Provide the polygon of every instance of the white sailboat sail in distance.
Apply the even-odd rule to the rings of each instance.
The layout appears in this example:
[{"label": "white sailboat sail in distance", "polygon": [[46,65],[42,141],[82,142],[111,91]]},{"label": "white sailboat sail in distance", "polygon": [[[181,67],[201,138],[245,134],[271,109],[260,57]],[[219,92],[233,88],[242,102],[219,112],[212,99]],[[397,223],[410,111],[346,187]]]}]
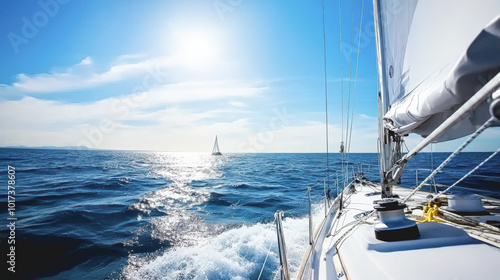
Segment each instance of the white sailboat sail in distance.
[{"label": "white sailboat sail in distance", "polygon": [[212,151],[212,155],[222,155],[219,149],[217,136],[216,135],[214,146]]}]

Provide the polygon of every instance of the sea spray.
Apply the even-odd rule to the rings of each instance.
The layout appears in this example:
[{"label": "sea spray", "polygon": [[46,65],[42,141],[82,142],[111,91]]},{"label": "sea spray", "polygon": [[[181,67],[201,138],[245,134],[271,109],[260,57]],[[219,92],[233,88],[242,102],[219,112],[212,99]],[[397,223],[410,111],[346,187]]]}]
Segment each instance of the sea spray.
[{"label": "sea spray", "polygon": [[[151,260],[132,258],[124,269],[122,275],[127,279],[174,279],[257,279],[263,265],[264,267],[262,279],[273,279],[278,270],[279,262],[279,257],[277,253],[276,230],[274,222],[243,225],[243,226],[225,231],[218,235],[206,238],[202,244],[191,246],[184,246],[171,248]],[[308,245],[308,217],[295,218],[291,217],[285,217],[283,224],[287,249],[287,256],[291,275],[295,276],[298,272],[302,257]],[[317,225],[324,215],[323,203],[313,205],[314,213],[313,219]]]}]

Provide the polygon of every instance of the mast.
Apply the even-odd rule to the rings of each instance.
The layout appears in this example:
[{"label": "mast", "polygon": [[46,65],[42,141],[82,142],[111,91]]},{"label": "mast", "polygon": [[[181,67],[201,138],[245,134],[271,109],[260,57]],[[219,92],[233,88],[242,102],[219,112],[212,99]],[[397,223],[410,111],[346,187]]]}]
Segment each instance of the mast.
[{"label": "mast", "polygon": [[378,131],[379,137],[378,141],[379,155],[379,167],[382,191],[382,198],[387,197],[392,197],[392,186],[388,180],[390,173],[388,170],[392,167],[391,160],[391,153],[392,141],[388,130],[384,128],[383,122],[383,118],[389,107],[389,101],[387,75],[386,70],[388,70],[384,56],[385,47],[382,38],[381,25],[382,19],[380,11],[380,0],[373,0],[376,44],[377,50],[377,69],[379,90],[377,94],[378,104]]}]

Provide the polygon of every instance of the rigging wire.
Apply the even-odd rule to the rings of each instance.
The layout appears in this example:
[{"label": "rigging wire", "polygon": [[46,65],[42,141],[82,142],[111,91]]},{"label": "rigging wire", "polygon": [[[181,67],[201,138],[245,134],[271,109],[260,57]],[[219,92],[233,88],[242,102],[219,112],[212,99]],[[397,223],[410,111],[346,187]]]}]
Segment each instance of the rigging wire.
[{"label": "rigging wire", "polygon": [[328,190],[330,189],[329,172],[329,140],[328,117],[328,98],[327,75],[327,69],[326,46],[326,40],[325,21],[325,17],[324,0],[322,2],[322,15],[323,21],[322,19],[323,27],[323,47],[324,69],[324,78],[325,100],[325,119],[326,141],[326,164],[327,182]]},{"label": "rigging wire", "polygon": [[[347,158],[347,162],[349,161],[352,136],[352,130],[354,119],[354,110],[355,100],[357,85],[357,78],[359,66],[360,41],[361,37],[361,30],[363,19],[364,0],[362,2],[362,3],[360,20],[358,38],[357,58],[355,71],[354,86],[353,94],[352,109],[350,113],[350,98],[351,94],[350,91],[352,79],[351,80],[352,58],[352,36],[351,39],[351,59],[350,63],[349,84],[349,93],[347,119],[346,136]],[[353,25],[353,30],[352,34],[354,34],[354,6],[353,9],[352,19]],[[350,128],[349,125],[349,120],[350,122]]]},{"label": "rigging wire", "polygon": [[[353,48],[354,28],[355,5],[355,1],[353,1],[352,17],[351,26],[352,30],[351,35],[350,50],[349,71],[348,96],[346,122],[346,136],[345,140],[347,152],[347,156],[343,157],[343,163],[345,160],[345,164],[343,164],[343,171],[345,167],[344,174],[346,178],[344,184],[344,188],[348,180],[349,166],[349,141],[348,143],[349,135],[349,125],[350,105],[351,93],[352,71],[352,60]],[[343,83],[343,80],[340,82]],[[341,140],[344,142],[344,139]],[[341,51],[342,53],[342,48]]]},{"label": "rigging wire", "polygon": [[445,166],[458,154],[474,140],[485,130],[495,123],[495,119],[496,118],[492,117],[487,121],[473,134],[454,152],[434,170],[425,180],[420,183],[420,185],[415,188],[403,201],[404,204],[410,198],[418,191],[424,186],[424,184],[437,174]]},{"label": "rigging wire", "polygon": [[[340,65],[340,72],[341,104],[341,136],[342,142],[341,147],[343,146],[344,132],[344,118],[343,97],[343,66],[342,45],[342,28],[341,7],[341,0],[338,1],[339,21],[339,43]],[[344,153],[341,153],[341,164],[342,172],[344,169]]]},{"label": "rigging wire", "polygon": [[497,154],[500,152],[500,148],[499,148],[487,158],[482,162],[475,167],[475,168],[470,171],[460,179],[450,186],[444,190],[440,192],[431,199],[434,199],[443,194],[447,192],[452,188],[457,185],[469,176],[487,162]]},{"label": "rigging wire", "polygon": [[[269,254],[271,250],[271,245],[273,245],[275,240],[269,243],[268,251],[267,252],[266,257],[263,264],[260,272],[258,278],[258,280],[260,280],[260,278],[265,267]],[[271,223],[274,223],[276,221],[276,217],[275,220]]]},{"label": "rigging wire", "polygon": [[430,144],[431,154],[431,169],[433,169],[433,143]]},{"label": "rigging wire", "polygon": [[410,151],[407,146],[405,141],[402,141],[403,144],[406,149],[407,154],[409,151]]},{"label": "rigging wire", "polygon": [[361,36],[361,28],[363,21],[364,0],[362,0],[361,13],[360,23],[358,39],[358,46],[357,55],[356,70],[354,83],[353,102],[352,110],[351,115],[351,124],[349,133],[348,148],[348,153],[349,155],[351,145],[352,131],[353,124],[354,118],[354,109],[356,93],[357,85],[357,80],[359,65],[360,42]]},{"label": "rigging wire", "polygon": [[350,117],[349,119],[351,93],[352,73],[352,62],[353,50],[354,28],[355,10],[356,4],[355,6],[356,1],[353,1],[352,17],[351,26],[352,31],[351,32],[350,52],[349,71],[348,95],[347,110],[346,131],[346,137],[345,142],[347,145],[347,149],[349,152],[349,141],[348,143],[349,135],[349,125]]}]

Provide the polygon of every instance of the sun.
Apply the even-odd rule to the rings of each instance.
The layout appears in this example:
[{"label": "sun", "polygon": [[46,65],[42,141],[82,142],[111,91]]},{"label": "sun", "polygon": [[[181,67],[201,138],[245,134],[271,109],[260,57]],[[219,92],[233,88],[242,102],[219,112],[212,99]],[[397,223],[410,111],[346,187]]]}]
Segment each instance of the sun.
[{"label": "sun", "polygon": [[217,61],[219,59],[220,45],[215,32],[208,28],[192,28],[192,29],[177,33],[175,37],[176,55],[180,61],[181,64],[190,68],[198,70],[203,70],[212,67]]}]

